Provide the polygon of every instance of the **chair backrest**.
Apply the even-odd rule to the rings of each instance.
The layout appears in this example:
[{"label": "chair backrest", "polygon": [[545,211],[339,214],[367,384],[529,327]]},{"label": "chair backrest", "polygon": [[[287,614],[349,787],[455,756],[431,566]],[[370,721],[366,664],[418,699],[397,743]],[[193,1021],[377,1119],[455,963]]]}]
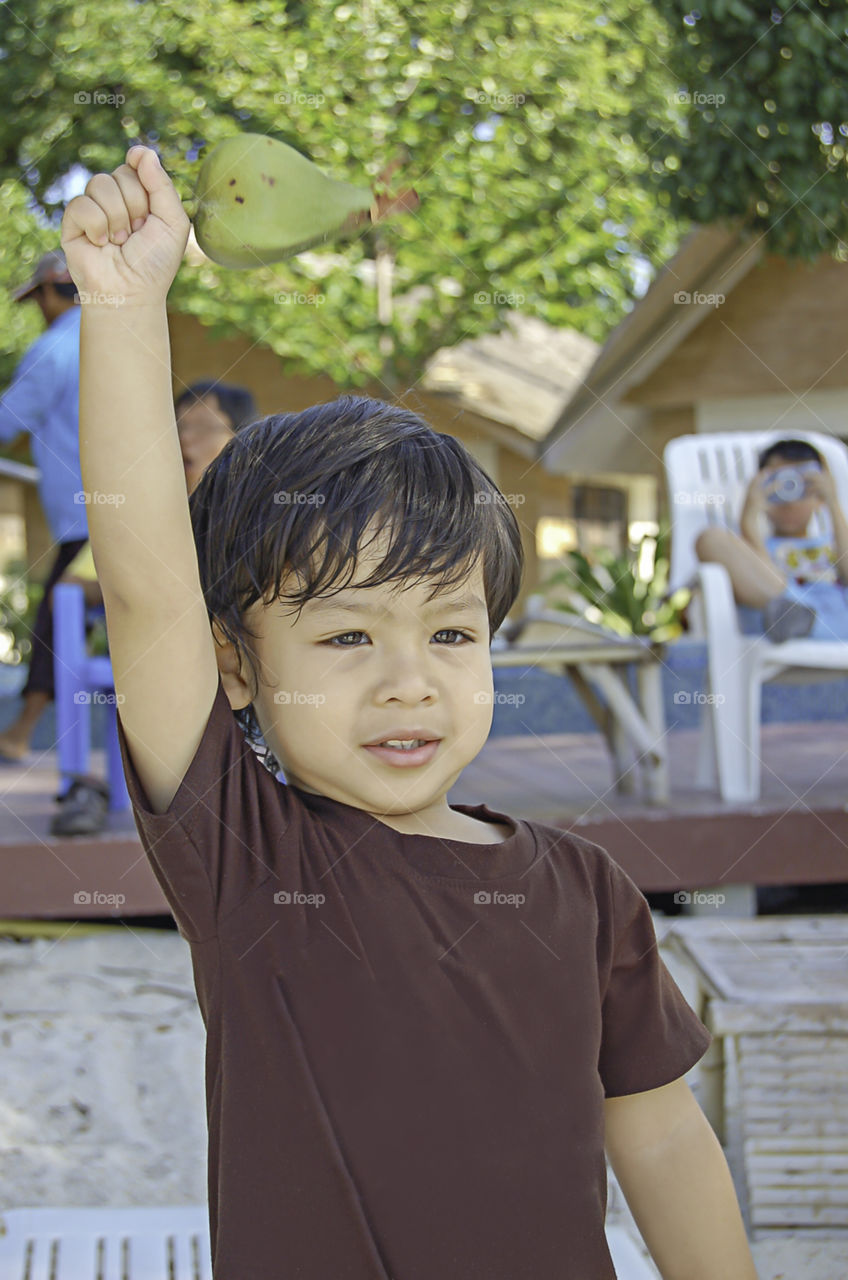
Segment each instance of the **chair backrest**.
[{"label": "chair backrest", "polygon": [[[672,591],[686,584],[695,572],[698,563],[694,545],[701,530],[710,525],[719,525],[736,531],[747,487],[756,471],[759,453],[770,443],[789,438],[806,440],[822,454],[833,476],[841,507],[848,513],[848,450],[841,440],[833,436],[811,431],[771,431],[703,433],[678,437],[669,441],[664,450],[664,459],[671,524],[671,562],[669,586]],[[824,511],[817,513],[810,525],[810,534],[828,536],[832,533],[829,516]]]}]

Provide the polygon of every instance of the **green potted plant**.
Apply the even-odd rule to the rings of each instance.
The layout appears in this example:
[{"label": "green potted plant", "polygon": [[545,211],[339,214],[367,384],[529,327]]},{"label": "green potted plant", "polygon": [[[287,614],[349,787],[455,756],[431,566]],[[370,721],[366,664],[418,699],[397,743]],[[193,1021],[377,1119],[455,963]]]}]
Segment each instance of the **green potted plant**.
[{"label": "green potted plant", "polygon": [[692,593],[685,587],[668,594],[670,525],[663,521],[656,536],[646,535],[623,554],[602,548],[588,555],[578,550],[566,552],[562,567],[540,585],[548,606],[581,616],[594,623],[605,626],[623,636],[643,635],[658,643],[674,640],[684,632],[682,616]]}]

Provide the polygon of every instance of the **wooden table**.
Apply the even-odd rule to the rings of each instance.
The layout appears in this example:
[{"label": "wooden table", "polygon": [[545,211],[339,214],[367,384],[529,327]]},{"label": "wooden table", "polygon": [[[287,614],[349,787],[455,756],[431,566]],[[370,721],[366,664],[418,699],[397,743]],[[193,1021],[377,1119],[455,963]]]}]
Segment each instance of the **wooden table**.
[{"label": "wooden table", "polygon": [[[645,801],[659,806],[669,802],[668,760],[661,674],[662,647],[641,636],[621,637],[582,618],[557,611],[537,609],[504,629],[505,646],[491,648],[492,668],[532,666],[568,675],[608,742],[616,788],[620,794],[633,793],[633,753],[641,770]],[[635,699],[626,678],[631,667],[635,667],[637,691]]]},{"label": "wooden table", "polygon": [[747,1228],[759,1239],[774,1231],[806,1228],[845,1233],[845,1255],[848,1259],[848,915],[824,915],[746,920],[678,919],[664,937],[664,944],[695,972],[699,990],[697,1011],[716,1038],[702,1062],[702,1104],[725,1147]]}]

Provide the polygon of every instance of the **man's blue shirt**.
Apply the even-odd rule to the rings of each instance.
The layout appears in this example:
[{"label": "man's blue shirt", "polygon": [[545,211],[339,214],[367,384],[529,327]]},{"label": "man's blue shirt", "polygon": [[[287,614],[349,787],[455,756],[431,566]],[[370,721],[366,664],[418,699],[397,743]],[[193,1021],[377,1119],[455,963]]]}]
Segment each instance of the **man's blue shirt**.
[{"label": "man's blue shirt", "polygon": [[52,536],[58,543],[88,537],[86,507],[79,497],[83,492],[79,458],[79,354],[80,308],[76,305],[59,315],[22,357],[7,392],[0,398],[0,442],[9,442],[23,430],[30,434],[33,459],[41,474],[40,498]]}]

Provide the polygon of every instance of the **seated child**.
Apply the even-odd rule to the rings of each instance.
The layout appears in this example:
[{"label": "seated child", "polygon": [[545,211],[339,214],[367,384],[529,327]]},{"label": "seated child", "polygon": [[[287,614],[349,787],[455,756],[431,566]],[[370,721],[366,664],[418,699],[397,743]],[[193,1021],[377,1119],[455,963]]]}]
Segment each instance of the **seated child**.
[{"label": "seated child", "polygon": [[226,444],[187,499],[170,391],[166,294],[182,259],[190,223],[154,151],[135,145],[115,173],[95,175],[65,210],[62,239],[75,282],[90,295],[121,293],[120,309],[84,304],[81,329],[81,456],[86,485],[126,493],[122,506],[92,508],[89,526],[105,600],[127,782],[143,847],[189,947],[207,1036],[206,1077],[210,1227],[214,1280],[615,1280],[605,1236],[605,1149],[665,1280],[757,1280],[732,1183],[720,1145],[683,1078],[711,1041],[660,959],[646,898],[604,850],[570,831],[474,805],[448,804],[447,793],[490,733],[494,694],[489,642],[517,596],[522,568],[522,534],[510,506],[462,445],[405,409],[360,396],[259,419]]},{"label": "seated child", "polygon": [[[721,563],[728,569],[737,604],[762,610],[763,629],[773,643],[807,636],[814,639],[848,640],[848,528],[827,463],[813,446],[802,440],[779,440],[762,451],[758,460],[758,470],[748,487],[740,519],[740,535],[714,525],[702,531],[695,544],[700,561]],[[811,519],[824,506],[829,513],[833,537],[812,536],[807,532]],[[780,483],[786,467],[794,471],[784,491]],[[764,514],[771,532],[764,537],[760,526]]]}]

